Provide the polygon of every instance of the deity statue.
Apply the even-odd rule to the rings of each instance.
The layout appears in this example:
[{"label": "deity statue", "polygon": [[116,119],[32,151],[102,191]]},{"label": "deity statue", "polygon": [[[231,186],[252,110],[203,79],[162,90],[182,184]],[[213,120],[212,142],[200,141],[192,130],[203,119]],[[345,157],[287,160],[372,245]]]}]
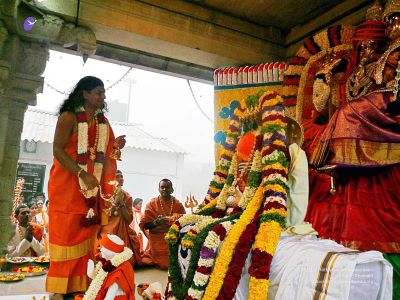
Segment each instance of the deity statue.
[{"label": "deity statue", "polygon": [[387,26],[387,32],[390,39],[390,43],[388,48],[378,61],[375,73],[375,78],[378,84],[384,84],[386,89],[392,91],[393,95],[387,109],[390,114],[394,116],[400,114],[399,96],[398,94],[400,74],[400,22],[400,1],[388,1],[384,11],[383,18]]},{"label": "deity statue", "polygon": [[[397,60],[399,56],[398,41],[400,29],[400,1],[387,1],[383,16],[387,24],[374,20],[363,23],[355,31],[353,45],[358,45],[354,50],[350,64],[348,80],[346,86],[346,95],[343,102],[330,119],[328,124],[318,139],[317,146],[311,158],[310,164],[318,170],[325,170],[335,178],[334,194],[330,193],[329,175],[326,179],[323,174],[317,175],[310,170],[310,195],[309,206],[306,218],[319,233],[321,237],[333,239],[349,247],[360,250],[377,250],[388,253],[397,253],[399,248],[400,224],[397,217],[398,212],[399,194],[392,192],[393,184],[400,179],[400,120],[388,110],[391,103],[396,103],[398,81],[396,77]],[[388,206],[393,212],[387,213]]]}]

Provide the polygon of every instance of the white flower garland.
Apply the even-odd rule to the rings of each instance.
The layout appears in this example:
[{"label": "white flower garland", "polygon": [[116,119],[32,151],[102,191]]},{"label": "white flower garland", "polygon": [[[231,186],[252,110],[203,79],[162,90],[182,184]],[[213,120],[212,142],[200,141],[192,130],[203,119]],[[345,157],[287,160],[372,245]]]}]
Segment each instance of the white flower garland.
[{"label": "white flower garland", "polygon": [[[203,290],[194,289],[193,284],[188,291],[188,295],[195,299],[201,299],[205,291],[204,286],[207,285],[209,278],[211,274],[203,274],[200,272],[196,271],[194,276],[193,281],[196,287],[197,287]],[[223,242],[217,234],[217,233],[212,230],[208,234],[206,238],[202,247],[208,248],[214,252],[216,252],[219,245]],[[200,258],[198,262],[198,266],[213,267],[215,262],[216,256],[213,258]],[[231,221],[226,221],[219,224],[224,227],[226,231],[226,235],[228,235],[234,224],[238,220],[233,220]]]},{"label": "white flower garland", "polygon": [[[98,262],[95,269],[95,276],[84,296],[82,300],[95,300],[104,282],[108,275],[108,272],[105,272],[102,268],[102,263]],[[133,254],[132,250],[124,246],[124,251],[120,253],[115,255],[110,261],[113,266],[116,267],[120,266],[123,263],[131,258]]]},{"label": "white flower garland", "polygon": [[[85,122],[78,122],[78,148],[77,150],[78,156],[81,155],[86,154],[88,151],[89,138],[88,133],[88,125],[87,121]],[[106,148],[108,140],[108,127],[106,123],[98,123],[98,129],[99,135],[97,147],[96,152],[106,153]],[[99,162],[95,161],[93,174],[100,183],[102,172],[103,166],[103,162]],[[78,163],[79,167],[86,171],[87,171],[87,162],[81,164]],[[77,111],[79,113],[84,113],[85,111],[84,106],[80,106]],[[81,187],[85,188],[86,186],[83,180],[79,177],[79,182]],[[98,115],[102,113],[101,109],[97,109],[95,113],[96,119]],[[97,196],[98,187],[93,191]]]},{"label": "white flower garland", "polygon": [[183,227],[189,224],[191,224],[199,222],[206,220],[215,220],[210,216],[196,215],[190,214],[186,214],[188,215],[183,215],[182,217],[178,219],[180,226]]}]

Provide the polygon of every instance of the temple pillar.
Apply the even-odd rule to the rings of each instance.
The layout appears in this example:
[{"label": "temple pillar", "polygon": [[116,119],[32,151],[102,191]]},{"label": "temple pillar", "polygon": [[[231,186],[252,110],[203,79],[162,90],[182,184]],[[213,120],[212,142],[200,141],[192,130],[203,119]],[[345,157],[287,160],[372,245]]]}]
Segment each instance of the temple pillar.
[{"label": "temple pillar", "polygon": [[11,222],[12,202],[16,180],[16,173],[20,147],[20,140],[23,127],[24,114],[28,105],[36,105],[36,94],[42,92],[43,84],[43,79],[41,76],[45,68],[49,52],[48,46],[35,42],[23,41],[18,35],[10,33],[2,21],[0,21],[0,255],[7,254],[7,244],[14,231],[13,226]]}]

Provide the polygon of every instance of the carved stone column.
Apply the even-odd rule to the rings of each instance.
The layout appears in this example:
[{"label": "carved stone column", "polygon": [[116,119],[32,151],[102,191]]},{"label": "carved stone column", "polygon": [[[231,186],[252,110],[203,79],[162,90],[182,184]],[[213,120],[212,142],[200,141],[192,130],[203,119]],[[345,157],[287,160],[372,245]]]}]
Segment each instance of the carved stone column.
[{"label": "carved stone column", "polygon": [[23,127],[24,114],[28,105],[36,105],[36,94],[42,91],[43,83],[43,79],[41,76],[45,68],[48,55],[48,47],[34,42],[30,42],[22,41],[19,36],[13,34],[9,34],[6,29],[0,21],[0,255],[4,255],[7,251],[7,244],[13,233],[13,226],[11,222],[12,199],[13,199],[17,165],[19,156],[20,140]]}]

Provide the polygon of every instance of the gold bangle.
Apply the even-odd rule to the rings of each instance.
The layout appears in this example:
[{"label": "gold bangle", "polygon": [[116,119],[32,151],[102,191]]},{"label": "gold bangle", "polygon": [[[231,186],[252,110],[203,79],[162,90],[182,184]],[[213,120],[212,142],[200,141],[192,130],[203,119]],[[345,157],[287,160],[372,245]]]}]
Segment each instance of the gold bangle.
[{"label": "gold bangle", "polygon": [[78,179],[79,179],[81,172],[84,171],[81,167],[77,173],[77,175]]}]

